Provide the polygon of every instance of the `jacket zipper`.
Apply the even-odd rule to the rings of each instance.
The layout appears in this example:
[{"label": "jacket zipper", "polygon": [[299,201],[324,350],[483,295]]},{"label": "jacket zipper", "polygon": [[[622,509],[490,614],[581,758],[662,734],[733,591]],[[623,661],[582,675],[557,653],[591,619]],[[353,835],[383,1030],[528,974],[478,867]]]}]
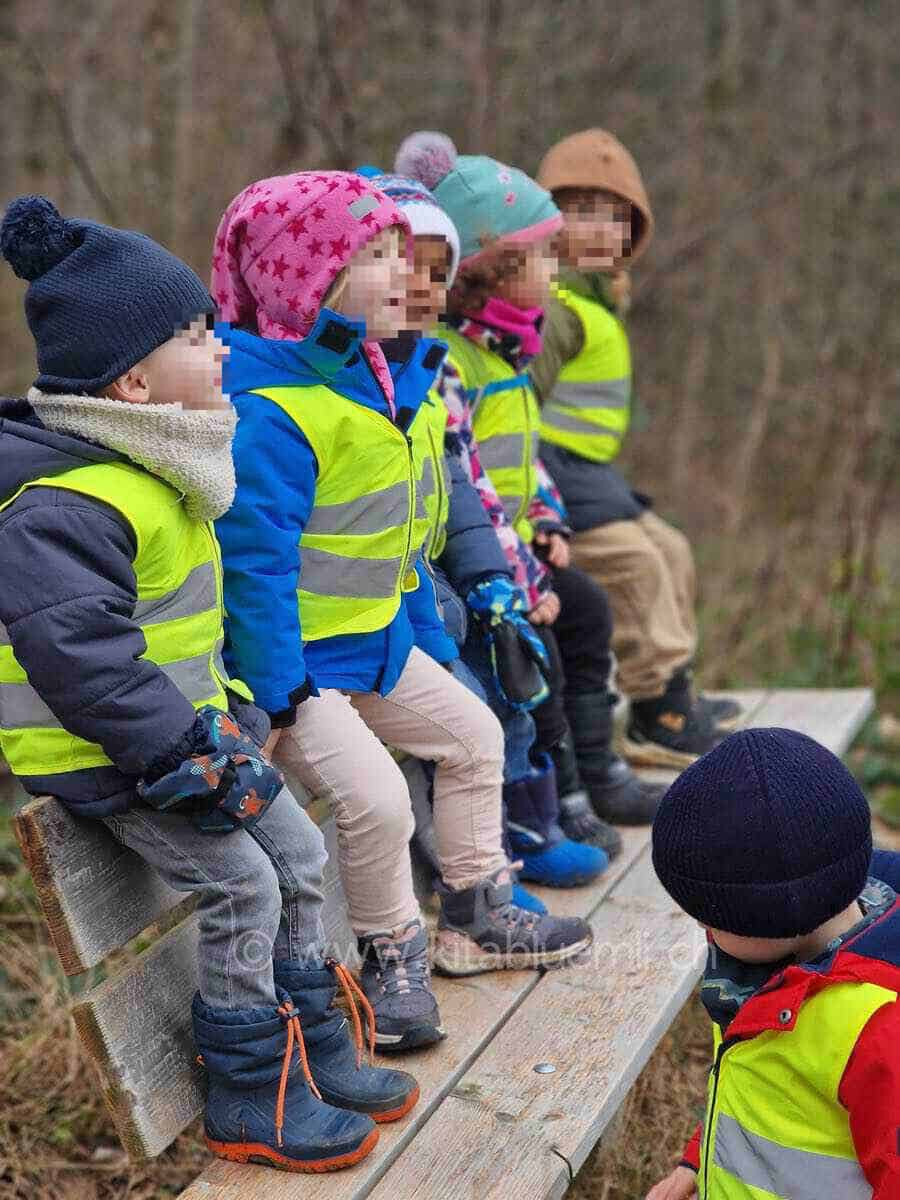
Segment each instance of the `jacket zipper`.
[{"label": "jacket zipper", "polygon": [[708,1176],[710,1151],[715,1125],[716,1103],[720,1078],[720,1071],[722,1060],[726,1051],[742,1039],[734,1037],[720,1044],[712,1070],[714,1079],[712,1095],[710,1101],[705,1128],[705,1138],[703,1172],[703,1197],[709,1197]]}]

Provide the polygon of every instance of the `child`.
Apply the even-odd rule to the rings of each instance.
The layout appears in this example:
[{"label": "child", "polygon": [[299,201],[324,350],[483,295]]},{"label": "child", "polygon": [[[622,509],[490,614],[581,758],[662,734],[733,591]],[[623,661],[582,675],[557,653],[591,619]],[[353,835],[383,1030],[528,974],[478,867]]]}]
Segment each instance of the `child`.
[{"label": "child", "polygon": [[[396,168],[424,181],[458,228],[461,242],[461,268],[449,297],[449,320],[439,333],[451,346],[439,386],[449,411],[468,409],[483,464],[501,500],[491,508],[517,571],[517,581],[530,585],[530,619],[541,634],[553,664],[556,684],[547,702],[535,711],[538,758],[552,752],[562,793],[563,827],[573,837],[586,834],[604,845],[605,830],[583,826],[586,817],[582,778],[598,817],[617,823],[644,823],[651,820],[662,790],[640,783],[611,749],[613,695],[608,688],[610,614],[602,589],[568,565],[567,525],[559,496],[535,454],[539,415],[525,367],[540,347],[542,309],[556,265],[550,243],[561,224],[561,216],[547,193],[521,172],[482,156],[458,156],[452,142],[442,134],[421,133],[410,136],[398,151]],[[511,822],[524,830],[512,839],[515,852],[525,858],[534,846],[527,829],[554,804],[552,775],[545,769],[508,794]],[[529,547],[532,541],[548,564],[537,564]]]},{"label": "child", "polygon": [[[590,834],[603,836],[600,846],[568,841],[558,823],[558,811],[550,766],[535,770],[530,755],[536,732],[530,711],[549,695],[545,675],[550,663],[537,632],[526,618],[527,608],[524,591],[513,584],[514,567],[506,558],[486,507],[482,503],[460,435],[460,415],[454,410],[437,449],[452,481],[440,535],[432,545],[442,581],[446,571],[448,592],[439,592],[445,614],[463,599],[470,636],[461,638],[463,662],[457,676],[489,702],[504,729],[504,791],[533,793],[543,785],[552,802],[552,811],[535,825],[533,805],[528,824],[530,839],[521,852],[523,876],[550,886],[577,886],[594,880],[608,865],[607,851],[615,853],[622,843],[617,831],[600,823],[589,809]],[[413,268],[408,285],[408,323],[419,334],[434,328],[445,313],[448,289],[454,282],[459,254],[458,232],[423,183],[395,175],[373,176],[372,184],[389,195],[409,218],[414,234]],[[440,396],[432,392],[413,427],[413,432],[432,406],[439,406],[446,422],[448,413]],[[520,889],[518,903],[535,911],[546,911],[539,900]]]},{"label": "child", "polygon": [[691,549],[685,537],[654,514],[646,497],[632,491],[614,464],[629,425],[631,373],[628,339],[618,314],[626,308],[627,276],[620,270],[644,253],[652,236],[653,220],[642,179],[630,154],[611,134],[597,128],[567,137],[547,153],[538,172],[538,181],[551,192],[566,221],[559,240],[561,283],[549,308],[542,351],[530,370],[542,406],[541,455],[559,486],[573,527],[572,551],[575,563],[606,589],[614,615],[613,643],[620,685],[632,701],[627,750],[634,762],[682,767],[717,743],[724,728],[736,726],[741,710],[734,702],[692,696],[690,664],[696,650],[695,575]]},{"label": "child", "polygon": [[705,1119],[689,1145],[681,1165],[649,1193],[648,1200],[685,1200],[689,1197],[792,1197],[891,1200],[900,1194],[900,1003],[900,901],[885,879],[897,880],[900,855],[884,855],[888,862],[873,862],[869,807],[855,780],[833,754],[807,736],[784,729],[755,729],[734,734],[680,775],[662,802],[653,830],[653,862],[662,884],[683,909],[708,929],[709,954],[701,996],[713,1022],[715,1052]]},{"label": "child", "polygon": [[[408,847],[413,818],[404,775],[381,741],[435,763],[435,826],[445,883],[435,961],[445,972],[461,974],[564,959],[588,944],[590,928],[582,921],[532,917],[511,905],[511,880],[500,837],[501,732],[483,705],[415,644],[417,633],[405,595],[431,583],[417,554],[428,533],[428,508],[437,480],[424,485],[424,463],[409,431],[444,353],[430,340],[395,339],[405,325],[407,221],[393,203],[354,173],[320,172],[277,177],[252,184],[232,201],[220,223],[213,266],[214,293],[226,317],[234,323],[227,386],[241,417],[235,442],[237,492],[234,506],[218,525],[223,548],[231,657],[281,731],[280,751],[313,794],[328,796],[335,813],[344,890],[363,961],[362,985],[374,1008],[379,1046],[402,1051],[444,1037],[429,978],[426,934],[412,885]],[[429,626],[440,625],[432,593]]]},{"label": "child", "polygon": [[240,680],[229,679],[222,664],[222,574],[211,522],[229,508],[235,487],[231,451],[236,416],[220,390],[225,345],[212,326],[212,298],[192,270],[147,237],[87,221],[64,220],[48,200],[33,195],[13,202],[0,227],[0,249],[18,276],[29,281],[25,305],[41,371],[27,401],[3,401],[0,415],[0,747],[24,787],[34,795],[52,793],[78,816],[103,820],[117,839],[140,855],[176,890],[198,893],[200,990],[192,1004],[196,1044],[210,1076],[205,1127],[210,1148],[224,1159],[259,1161],[294,1171],[330,1171],[362,1159],[378,1140],[374,1121],[394,1120],[415,1105],[419,1090],[410,1075],[360,1065],[344,1018],[331,1002],[347,973],[324,959],[321,881],[325,855],[322,837],[260,752],[269,724]]}]

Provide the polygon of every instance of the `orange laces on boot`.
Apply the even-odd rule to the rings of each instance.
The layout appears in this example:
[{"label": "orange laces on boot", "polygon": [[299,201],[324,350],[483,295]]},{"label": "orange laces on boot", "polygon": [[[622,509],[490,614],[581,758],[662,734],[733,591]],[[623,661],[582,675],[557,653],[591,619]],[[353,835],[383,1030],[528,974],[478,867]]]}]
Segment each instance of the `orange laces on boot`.
[{"label": "orange laces on boot", "polygon": [[290,999],[286,999],[276,1010],[285,1021],[287,1029],[287,1040],[277,1098],[275,1114],[275,1122],[276,1140],[279,1147],[283,1144],[282,1131],[284,1120],[284,1104],[289,1073],[292,1063],[295,1041],[298,1050],[304,1077],[314,1096],[321,1101],[321,1095],[315,1083],[310,1070],[299,1016]]},{"label": "orange laces on boot", "polygon": [[361,1067],[364,1048],[366,1039],[364,1035],[357,1005],[357,1000],[362,1007],[366,1022],[370,1065],[374,1065],[375,1035],[375,1015],[368,998],[348,970],[339,962],[329,959],[326,964],[333,970],[342,988],[353,1025],[355,1042],[357,1047],[357,1068]]}]

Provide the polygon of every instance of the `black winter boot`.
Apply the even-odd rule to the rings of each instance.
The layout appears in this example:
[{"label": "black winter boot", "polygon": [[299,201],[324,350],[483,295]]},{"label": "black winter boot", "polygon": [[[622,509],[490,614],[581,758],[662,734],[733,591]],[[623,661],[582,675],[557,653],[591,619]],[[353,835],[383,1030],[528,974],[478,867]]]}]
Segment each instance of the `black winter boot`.
[{"label": "black winter boot", "polygon": [[665,789],[662,785],[647,783],[639,779],[624,760],[612,750],[613,712],[616,698],[614,693],[604,690],[566,696],[566,705],[579,771],[588,791],[593,807],[600,817],[615,824],[628,825],[643,825],[652,822]]},{"label": "black winter boot", "polygon": [[195,1044],[208,1075],[205,1126],[207,1145],[216,1156],[241,1163],[254,1162],[290,1171],[323,1173],[351,1166],[367,1156],[378,1141],[378,1129],[369,1116],[326,1104],[321,1098],[306,1063],[303,1033],[297,1012],[288,993],[278,988],[279,1006],[236,1010],[210,1008],[195,994],[192,1009]]},{"label": "black winter boot", "polygon": [[[364,1060],[363,1023],[358,1013],[361,1005],[369,1035],[369,1057],[374,1049],[375,1018],[359,988],[345,967],[331,960],[308,967],[292,960],[276,960],[274,964],[275,983],[288,991],[300,1017],[310,1071],[324,1101],[333,1106],[365,1113],[379,1124],[400,1119],[413,1108],[419,1098],[419,1088],[413,1076],[400,1071],[377,1067]],[[353,1037],[347,1016],[334,1005],[338,985],[342,990],[352,1017]]]},{"label": "black winter boot", "polygon": [[567,837],[574,841],[588,843],[604,850],[611,862],[621,853],[624,844],[621,834],[611,825],[599,818],[591,805],[590,798],[582,783],[575,754],[573,741],[570,732],[550,750],[555,768],[560,809],[560,825]]},{"label": "black winter boot", "polygon": [[725,737],[725,730],[718,727],[708,709],[696,701],[692,692],[689,673],[681,669],[671,678],[663,696],[649,700],[632,702],[625,751],[630,761],[643,765],[682,769],[716,746]]}]

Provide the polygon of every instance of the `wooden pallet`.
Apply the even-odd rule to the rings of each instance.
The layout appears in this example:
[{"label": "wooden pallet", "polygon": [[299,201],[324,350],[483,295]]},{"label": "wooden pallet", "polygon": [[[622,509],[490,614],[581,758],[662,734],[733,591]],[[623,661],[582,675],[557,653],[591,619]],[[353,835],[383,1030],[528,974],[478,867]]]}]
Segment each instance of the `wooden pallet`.
[{"label": "wooden pallet", "polygon": [[[326,1177],[294,1176],[214,1160],[179,1200],[303,1200],[327,1196],[332,1200],[507,1197],[512,1186],[517,1200],[560,1195],[612,1119],[628,1089],[696,983],[705,947],[698,928],[675,908],[655,878],[649,856],[649,829],[626,830],[624,853],[602,880],[589,888],[543,894],[555,913],[586,916],[594,926],[595,944],[584,964],[549,972],[506,972],[460,980],[435,980],[448,1040],[403,1061],[421,1083],[421,1101],[405,1122],[383,1128],[377,1150],[354,1169]],[[192,1061],[189,1001],[196,987],[196,921],[183,897],[165,886],[140,859],[117,845],[102,826],[74,820],[57,802],[46,798],[26,803],[15,824],[63,968],[70,976],[105,965],[107,978],[80,994],[71,1011],[97,1069],[120,1139],[134,1159],[158,1155],[202,1108],[201,1081]],[[839,753],[845,750],[873,705],[870,691],[861,690],[742,692],[749,725],[783,725],[804,731]],[[326,926],[331,943],[342,950],[352,943],[332,853],[327,884]],[[117,967],[115,952],[139,934],[152,944]],[[333,847],[334,825],[320,810],[317,815]],[[538,1063],[551,1064],[553,1072],[535,1073]],[[175,926],[158,937],[160,921]]]}]

